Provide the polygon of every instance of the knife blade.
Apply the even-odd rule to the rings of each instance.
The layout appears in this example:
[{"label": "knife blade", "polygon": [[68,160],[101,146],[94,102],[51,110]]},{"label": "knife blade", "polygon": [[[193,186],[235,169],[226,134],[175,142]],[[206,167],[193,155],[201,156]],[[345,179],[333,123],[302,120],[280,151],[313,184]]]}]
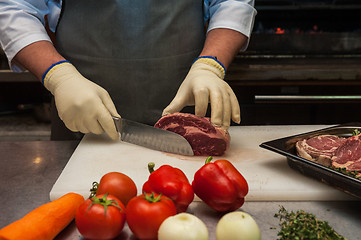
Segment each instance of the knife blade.
[{"label": "knife blade", "polygon": [[188,155],[193,156],[194,154],[192,148],[187,140],[180,135],[169,131],[157,128],[144,124],[129,120],[123,118],[113,117],[114,122],[117,130],[120,134],[120,138],[122,141],[138,145],[155,150],[184,155]]}]

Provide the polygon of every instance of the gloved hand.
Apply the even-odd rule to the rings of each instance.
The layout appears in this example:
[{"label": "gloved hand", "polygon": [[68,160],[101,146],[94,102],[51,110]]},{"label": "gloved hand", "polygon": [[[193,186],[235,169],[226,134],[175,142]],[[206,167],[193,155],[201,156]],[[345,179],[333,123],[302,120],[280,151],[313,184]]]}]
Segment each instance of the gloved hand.
[{"label": "gloved hand", "polygon": [[83,133],[88,133],[101,134],[105,132],[114,140],[119,138],[119,134],[116,130],[115,125],[113,121],[112,116],[120,117],[107,91],[101,87],[85,78],[81,75],[73,65],[68,62],[64,62],[53,66],[46,74],[44,78],[44,85],[54,96],[59,116],[65,124],[67,128],[74,132],[79,131]]},{"label": "gloved hand", "polygon": [[236,96],[231,88],[223,79],[225,75],[224,67],[217,61],[209,57],[201,57],[194,62],[189,72],[180,87],[175,97],[172,101],[163,111],[163,116],[181,111],[186,106],[190,106],[195,105],[195,115],[205,117],[209,101],[211,104],[211,121],[214,125],[229,129],[231,117],[235,123],[240,123],[240,107]]}]

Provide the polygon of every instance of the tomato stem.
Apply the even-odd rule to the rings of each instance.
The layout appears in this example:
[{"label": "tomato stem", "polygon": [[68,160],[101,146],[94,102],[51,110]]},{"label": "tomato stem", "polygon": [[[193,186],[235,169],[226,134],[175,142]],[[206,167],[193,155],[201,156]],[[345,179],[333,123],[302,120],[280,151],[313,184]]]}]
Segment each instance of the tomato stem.
[{"label": "tomato stem", "polygon": [[90,206],[89,204],[88,211],[93,205],[98,204],[102,205],[104,208],[104,213],[106,216],[107,212],[107,207],[109,206],[113,206],[119,208],[121,211],[122,209],[116,200],[110,199],[112,200],[108,200],[107,198],[108,194],[107,192],[106,194],[104,194],[102,198],[100,198],[96,196],[91,197],[92,204],[91,202]]},{"label": "tomato stem", "polygon": [[153,191],[151,194],[144,193],[145,197],[145,198],[148,202],[153,203],[159,202],[160,199],[162,194],[159,194],[156,198]]},{"label": "tomato stem", "polygon": [[90,190],[90,194],[89,198],[91,198],[97,194],[98,186],[99,188],[99,183],[97,182],[93,182],[92,184],[92,188]]}]

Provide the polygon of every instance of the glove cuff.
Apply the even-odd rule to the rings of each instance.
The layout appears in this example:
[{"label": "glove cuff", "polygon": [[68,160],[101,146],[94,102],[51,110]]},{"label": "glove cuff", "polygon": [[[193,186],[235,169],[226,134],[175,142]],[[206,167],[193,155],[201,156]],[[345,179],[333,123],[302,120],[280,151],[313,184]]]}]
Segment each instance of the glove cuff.
[{"label": "glove cuff", "polygon": [[42,80],[44,87],[50,91],[53,94],[58,85],[65,81],[70,78],[68,77],[70,76],[74,76],[74,74],[79,74],[75,67],[68,61],[60,61],[50,66],[44,74]]},{"label": "glove cuff", "polygon": [[220,78],[224,79],[226,72],[224,65],[219,61],[218,61],[216,57],[206,56],[201,56],[197,58],[196,58],[194,62],[192,63],[194,64],[199,62],[204,63],[208,65],[212,66],[216,68],[220,71]]},{"label": "glove cuff", "polygon": [[45,72],[42,76],[42,84],[45,85],[45,82],[49,77],[55,70],[63,65],[67,64],[71,64],[70,62],[66,60],[61,60],[63,61],[60,61],[51,65]]}]

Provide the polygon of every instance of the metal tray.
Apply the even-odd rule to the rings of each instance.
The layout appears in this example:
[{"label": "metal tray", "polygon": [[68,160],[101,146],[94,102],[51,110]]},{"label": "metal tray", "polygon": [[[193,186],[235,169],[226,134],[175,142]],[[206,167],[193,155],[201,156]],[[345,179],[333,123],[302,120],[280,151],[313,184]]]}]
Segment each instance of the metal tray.
[{"label": "metal tray", "polygon": [[288,164],[291,168],[296,170],[307,176],[314,178],[337,189],[356,197],[361,198],[361,180],[332,169],[322,165],[300,157],[297,154],[295,145],[297,141],[320,135],[327,134],[335,135],[345,137],[351,137],[354,129],[361,129],[361,123],[348,123],[346,124],[339,125],[305,133],[287,137],[274,140],[262,143],[260,147],[267,149],[285,156],[287,157]]}]

